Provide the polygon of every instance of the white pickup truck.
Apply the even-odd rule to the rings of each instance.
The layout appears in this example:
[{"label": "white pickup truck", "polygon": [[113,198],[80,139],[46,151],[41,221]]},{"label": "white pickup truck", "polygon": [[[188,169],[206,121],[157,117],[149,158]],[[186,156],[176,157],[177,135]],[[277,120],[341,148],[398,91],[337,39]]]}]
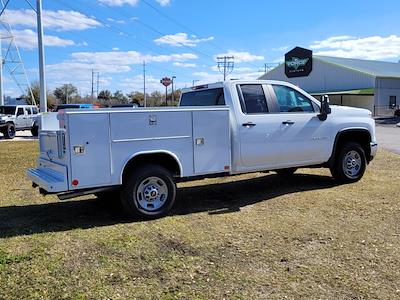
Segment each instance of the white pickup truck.
[{"label": "white pickup truck", "polygon": [[375,124],[368,110],[330,105],[327,96],[320,102],[297,87],[288,83],[275,81],[229,81],[184,89],[179,107],[157,108],[74,110],[60,110],[56,116],[49,114],[43,116],[40,138],[40,155],[37,169],[28,169],[27,174],[35,187],[39,186],[42,194],[56,193],[61,200],[88,194],[108,193],[111,200],[121,200],[124,207],[130,215],[142,217],[158,217],[167,213],[176,201],[176,181],[213,176],[224,176],[249,172],[274,170],[281,175],[291,175],[300,167],[328,167],[335,178],[343,182],[355,182],[363,176],[366,166],[376,154]]}]

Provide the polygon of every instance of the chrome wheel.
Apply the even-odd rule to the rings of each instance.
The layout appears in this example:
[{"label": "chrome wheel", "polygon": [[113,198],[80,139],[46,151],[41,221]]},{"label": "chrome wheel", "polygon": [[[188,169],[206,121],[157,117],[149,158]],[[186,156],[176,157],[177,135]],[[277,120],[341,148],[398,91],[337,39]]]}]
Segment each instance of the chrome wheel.
[{"label": "chrome wheel", "polygon": [[353,150],[347,153],[344,157],[343,162],[343,169],[345,174],[350,178],[356,178],[359,174],[362,168],[362,160],[361,156],[357,151]]},{"label": "chrome wheel", "polygon": [[147,211],[155,211],[161,208],[165,203],[168,197],[168,188],[166,183],[161,178],[157,177],[148,177],[141,182],[138,186],[136,193],[136,198],[139,206],[143,209]]}]

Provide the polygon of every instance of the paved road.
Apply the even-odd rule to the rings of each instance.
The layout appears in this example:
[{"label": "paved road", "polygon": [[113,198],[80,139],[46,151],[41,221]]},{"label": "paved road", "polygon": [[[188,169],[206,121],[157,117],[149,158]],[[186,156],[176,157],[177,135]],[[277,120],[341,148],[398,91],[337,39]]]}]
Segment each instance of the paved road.
[{"label": "paved road", "polygon": [[376,134],[379,147],[395,153],[400,154],[400,127],[396,127],[395,125],[378,125],[376,128]]},{"label": "paved road", "polygon": [[0,132],[0,142],[20,141],[30,141],[38,139],[34,137],[33,137],[30,131],[26,130],[27,131],[17,131],[16,136],[13,140],[8,140],[4,139],[3,135]]}]

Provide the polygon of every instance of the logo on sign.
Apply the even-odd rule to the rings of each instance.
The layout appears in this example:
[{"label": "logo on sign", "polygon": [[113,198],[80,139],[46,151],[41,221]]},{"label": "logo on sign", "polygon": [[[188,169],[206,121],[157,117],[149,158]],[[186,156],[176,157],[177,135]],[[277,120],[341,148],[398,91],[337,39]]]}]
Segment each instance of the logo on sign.
[{"label": "logo on sign", "polygon": [[161,79],[160,82],[162,84],[166,87],[168,87],[172,82],[171,78],[167,77],[165,77]]},{"label": "logo on sign", "polygon": [[309,60],[309,58],[302,59],[295,57],[293,57],[291,61],[287,61],[286,64],[287,66],[296,69],[294,70],[298,70],[300,66],[301,67],[304,67]]},{"label": "logo on sign", "polygon": [[312,55],[312,51],[304,48],[297,47],[285,54],[285,73],[288,78],[299,77],[305,77],[309,75],[312,71],[313,63]]}]

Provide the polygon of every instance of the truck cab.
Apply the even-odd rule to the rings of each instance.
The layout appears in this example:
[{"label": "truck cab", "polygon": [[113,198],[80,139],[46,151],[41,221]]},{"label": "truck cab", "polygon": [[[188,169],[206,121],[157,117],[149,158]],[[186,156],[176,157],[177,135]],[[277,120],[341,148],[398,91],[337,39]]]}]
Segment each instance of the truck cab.
[{"label": "truck cab", "polygon": [[166,214],[175,202],[176,194],[176,182],[214,176],[221,176],[260,171],[274,171],[285,176],[293,174],[297,168],[322,167],[329,168],[334,178],[341,182],[354,182],[361,179],[368,164],[376,154],[375,124],[368,110],[346,107],[330,106],[328,98],[324,96],[322,103],[296,86],[284,82],[255,80],[251,81],[236,80],[197,86],[182,91],[179,107],[159,108],[140,108],[130,109],[114,108],[91,110],[62,110],[57,114],[43,116],[40,138],[40,155],[37,168],[28,170],[28,176],[42,193],[56,193],[62,199],[93,193],[109,197],[110,201],[119,199],[129,215],[149,218],[158,217]]}]

